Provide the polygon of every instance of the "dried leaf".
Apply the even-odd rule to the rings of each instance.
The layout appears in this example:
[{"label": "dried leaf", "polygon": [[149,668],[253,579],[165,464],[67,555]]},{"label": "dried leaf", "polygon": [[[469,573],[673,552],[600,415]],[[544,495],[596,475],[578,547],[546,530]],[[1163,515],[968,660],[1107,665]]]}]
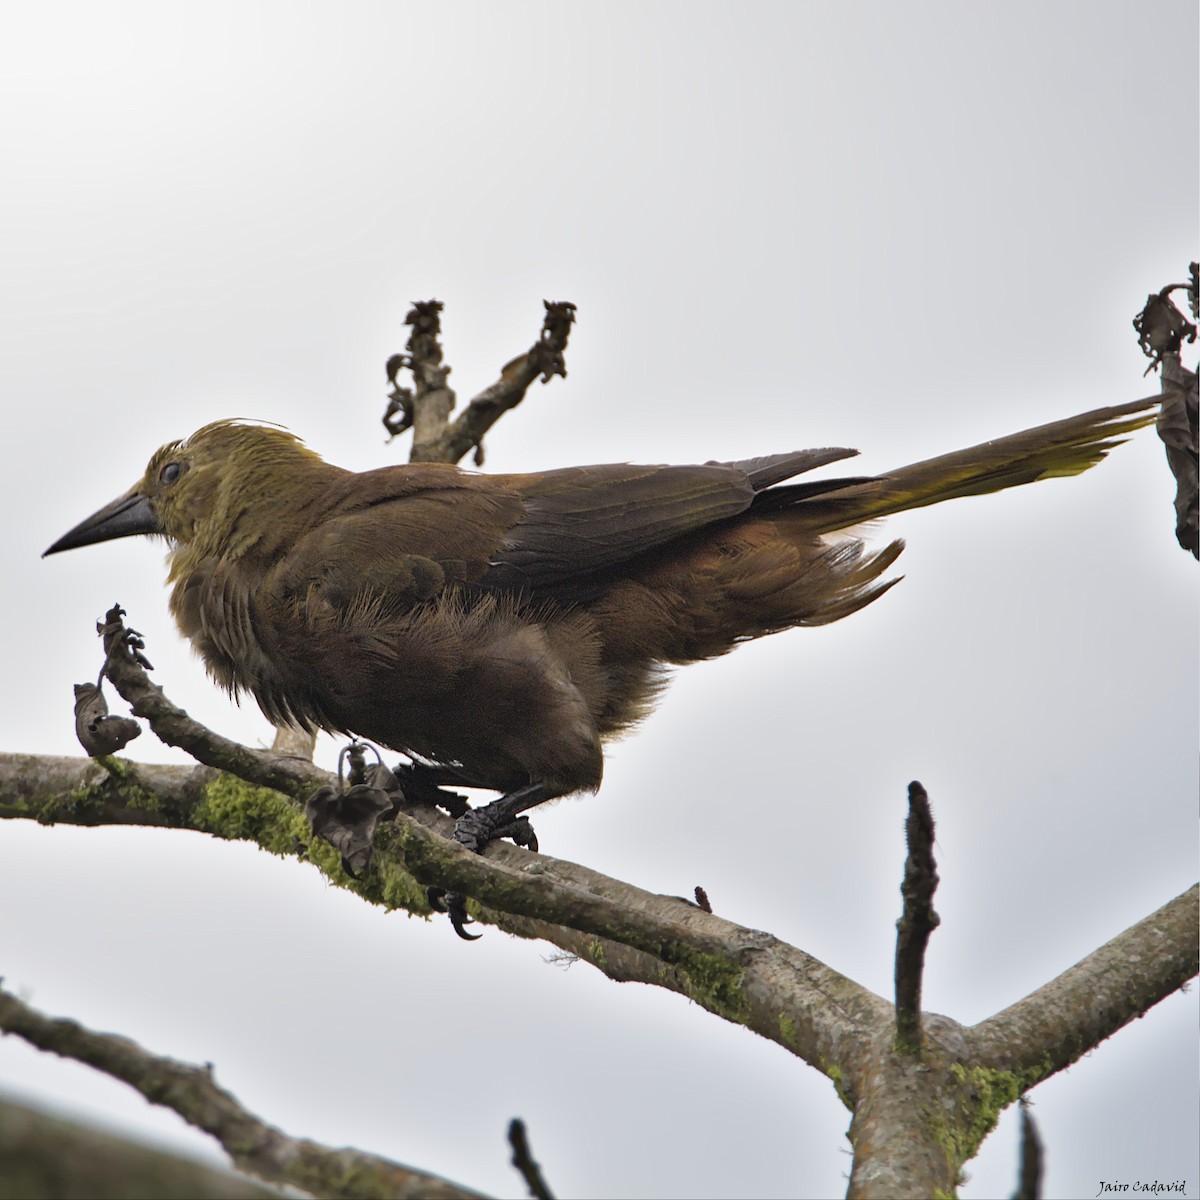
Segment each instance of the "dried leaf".
[{"label": "dried leaf", "polygon": [[341,855],[343,869],[353,878],[359,878],[370,862],[374,832],[380,819],[392,811],[393,800],[383,788],[364,783],[353,786],[343,793],[331,785],[322,787],[306,800],[305,811],[314,833],[335,847]]},{"label": "dried leaf", "polygon": [[116,753],[141,733],[141,727],[132,718],[111,716],[103,694],[97,684],[88,683],[74,685],[75,701],[76,735],[89,757],[100,757]]}]

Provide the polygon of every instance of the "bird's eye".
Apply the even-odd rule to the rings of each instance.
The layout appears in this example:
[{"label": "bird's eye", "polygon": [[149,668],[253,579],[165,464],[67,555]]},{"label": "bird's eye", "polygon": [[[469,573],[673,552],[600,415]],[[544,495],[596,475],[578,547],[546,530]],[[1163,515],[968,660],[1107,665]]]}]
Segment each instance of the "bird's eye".
[{"label": "bird's eye", "polygon": [[182,468],[180,463],[173,461],[164,465],[161,469],[159,475],[160,482],[165,485],[169,485],[175,483],[182,472]]}]

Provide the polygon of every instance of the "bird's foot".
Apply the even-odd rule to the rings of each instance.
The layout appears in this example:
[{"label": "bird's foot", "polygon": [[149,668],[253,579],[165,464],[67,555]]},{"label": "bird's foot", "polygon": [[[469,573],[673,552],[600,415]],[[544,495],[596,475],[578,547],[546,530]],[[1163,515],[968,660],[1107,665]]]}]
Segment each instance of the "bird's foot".
[{"label": "bird's foot", "polygon": [[518,815],[547,799],[545,784],[534,783],[510,792],[482,808],[469,810],[457,818],[453,838],[472,852],[481,853],[489,842],[499,837],[511,837],[515,842],[536,852],[538,845],[536,837],[526,817]]},{"label": "bird's foot", "polygon": [[[503,837],[511,838],[516,844],[537,852],[538,846],[537,837],[527,817],[521,815],[525,809],[535,806],[547,798],[545,785],[538,783],[518,789],[479,809],[468,809],[458,817],[454,832],[454,839],[471,851],[480,854],[490,841]],[[475,921],[467,912],[466,899],[462,894],[431,886],[427,891],[427,898],[433,910],[447,914],[457,935],[465,940],[477,940],[481,935],[467,932],[465,926]]]}]

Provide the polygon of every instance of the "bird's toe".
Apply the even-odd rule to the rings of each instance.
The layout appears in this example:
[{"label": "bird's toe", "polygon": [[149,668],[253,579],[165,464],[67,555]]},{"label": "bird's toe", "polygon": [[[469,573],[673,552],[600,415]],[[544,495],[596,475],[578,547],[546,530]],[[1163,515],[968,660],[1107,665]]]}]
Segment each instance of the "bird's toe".
[{"label": "bird's toe", "polygon": [[448,892],[438,887],[427,888],[427,901],[435,911],[447,914],[457,935],[464,940],[477,940],[483,935],[466,932],[465,926],[474,923],[474,919],[469,914],[466,907],[466,897],[457,892]]}]

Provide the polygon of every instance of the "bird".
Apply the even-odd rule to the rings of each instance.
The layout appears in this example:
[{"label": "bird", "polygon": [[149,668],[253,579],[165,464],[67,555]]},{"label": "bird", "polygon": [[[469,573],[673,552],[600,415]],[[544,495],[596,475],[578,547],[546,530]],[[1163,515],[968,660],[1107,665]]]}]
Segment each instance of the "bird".
[{"label": "bird", "polygon": [[1131,432],[1154,421],[1156,401],[1149,399],[1084,413],[878,475],[796,479],[858,453],[846,448],[809,449],[733,461],[680,466],[609,464],[522,474],[483,474],[440,463],[413,463],[353,472],[328,463],[285,428],[241,419],[219,420],[156,450],[137,484],[55,541],[45,555],[141,533],[166,539],[171,613],[216,682],[236,697],[249,692],[272,722],[360,737],[406,755],[434,781],[499,792],[500,799],[460,814],[453,836],[476,852],[538,803],[601,786],[604,742],[634,727],[658,701],[671,668],[725,654],[740,643],[791,628],[836,622],[875,602],[899,580],[884,577],[905,546],[900,538],[870,549],[860,527],[903,511],[1088,470]]}]

